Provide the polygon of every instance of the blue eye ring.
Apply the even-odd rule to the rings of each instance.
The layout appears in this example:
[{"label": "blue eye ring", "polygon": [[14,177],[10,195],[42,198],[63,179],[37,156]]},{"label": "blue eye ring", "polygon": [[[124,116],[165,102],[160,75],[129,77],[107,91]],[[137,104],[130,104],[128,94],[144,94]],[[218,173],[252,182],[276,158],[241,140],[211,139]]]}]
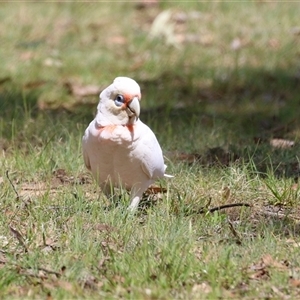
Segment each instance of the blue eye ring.
[{"label": "blue eye ring", "polygon": [[123,95],[119,94],[118,94],[115,99],[114,101],[116,106],[120,107],[121,106],[124,104],[125,100]]}]

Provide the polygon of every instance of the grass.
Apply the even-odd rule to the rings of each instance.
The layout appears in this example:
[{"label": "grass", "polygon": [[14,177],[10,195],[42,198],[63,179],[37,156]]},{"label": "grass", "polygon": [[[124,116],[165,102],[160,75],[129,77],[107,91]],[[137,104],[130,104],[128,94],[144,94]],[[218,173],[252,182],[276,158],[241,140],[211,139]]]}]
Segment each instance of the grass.
[{"label": "grass", "polygon": [[[299,162],[299,52],[298,5],[294,3],[262,2],[229,3],[175,2],[162,1],[142,9],[134,3],[17,3],[3,3],[1,11],[0,88],[0,207],[0,294],[2,299],[120,299],[157,299],[278,298],[299,298]],[[160,182],[167,192],[152,196],[152,202],[134,216],[128,216],[126,195],[116,208],[109,209],[103,196],[84,167],[81,152],[81,138],[86,127],[93,117],[98,99],[97,93],[88,94],[91,85],[103,88],[119,75],[131,76],[140,83],[142,90],[142,120],[153,129],[164,151],[169,173],[175,175],[174,179]],[[167,9],[174,9],[173,19],[178,19],[176,12],[185,12],[173,27],[178,43],[167,45],[165,39],[150,39],[149,34],[152,22],[159,13]],[[229,203],[249,203],[251,207],[237,207],[209,213],[208,209]],[[294,147],[274,147],[269,143],[276,138],[294,142]]]}]

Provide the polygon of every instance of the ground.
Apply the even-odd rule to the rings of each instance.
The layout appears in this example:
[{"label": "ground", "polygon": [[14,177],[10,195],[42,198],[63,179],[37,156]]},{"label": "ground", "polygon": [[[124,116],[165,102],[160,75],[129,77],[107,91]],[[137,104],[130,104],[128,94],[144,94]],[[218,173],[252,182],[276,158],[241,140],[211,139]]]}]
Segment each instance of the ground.
[{"label": "ground", "polygon": [[[257,1],[239,3],[219,2],[208,3],[153,1],[129,2],[124,3],[2,3],[1,8],[0,129],[0,206],[0,294],[2,299],[83,299],[165,299],[268,298],[295,299],[300,295],[299,236],[299,99],[299,50],[300,32],[298,4]],[[162,147],[169,173],[175,176],[157,183],[147,194],[137,214],[133,216],[126,213],[128,195],[120,190],[120,202],[113,206],[108,203],[84,166],[81,151],[81,139],[85,129],[94,116],[100,91],[118,76],[130,76],[140,84],[142,92],[141,119],[153,129]],[[215,209],[221,206],[239,203],[236,207]]]}]

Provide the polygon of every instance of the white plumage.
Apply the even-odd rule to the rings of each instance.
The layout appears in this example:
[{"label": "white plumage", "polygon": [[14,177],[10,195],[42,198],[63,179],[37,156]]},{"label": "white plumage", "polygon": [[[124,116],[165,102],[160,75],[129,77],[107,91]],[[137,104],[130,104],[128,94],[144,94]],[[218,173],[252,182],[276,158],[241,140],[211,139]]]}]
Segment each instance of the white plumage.
[{"label": "white plumage", "polygon": [[141,94],[139,85],[132,79],[125,77],[117,77],[112,84],[102,91],[97,109],[97,114],[95,118],[88,126],[83,137],[83,154],[85,165],[91,172],[105,194],[110,199],[114,194],[113,187],[122,187],[131,190],[131,201],[129,209],[133,210],[137,208],[144,191],[156,180],[164,176],[165,168],[163,156],[161,148],[152,130],[139,119]]}]

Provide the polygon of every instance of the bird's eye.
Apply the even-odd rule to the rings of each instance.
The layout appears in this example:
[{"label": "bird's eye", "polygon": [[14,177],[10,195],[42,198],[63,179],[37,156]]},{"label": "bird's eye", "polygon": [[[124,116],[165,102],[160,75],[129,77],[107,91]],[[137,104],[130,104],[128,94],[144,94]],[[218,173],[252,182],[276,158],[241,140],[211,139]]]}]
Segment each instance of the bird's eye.
[{"label": "bird's eye", "polygon": [[124,97],[122,95],[118,94],[115,99],[114,101],[117,107],[118,105],[118,107],[122,106],[123,102],[124,104]]}]

